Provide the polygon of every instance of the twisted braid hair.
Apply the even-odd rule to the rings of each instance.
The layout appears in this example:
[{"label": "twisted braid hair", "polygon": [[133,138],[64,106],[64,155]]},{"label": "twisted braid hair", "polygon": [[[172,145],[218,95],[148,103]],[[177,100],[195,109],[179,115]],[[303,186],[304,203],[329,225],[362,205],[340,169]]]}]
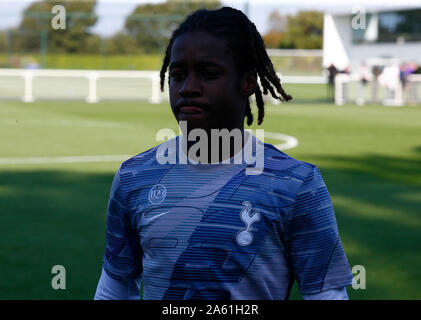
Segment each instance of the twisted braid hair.
[{"label": "twisted braid hair", "polygon": [[[226,40],[226,44],[233,54],[236,67],[241,76],[244,72],[251,71],[259,76],[260,82],[263,89],[263,94],[270,92],[273,98],[283,101],[288,101],[293,98],[283,90],[280,80],[276,74],[271,61],[266,51],[265,45],[255,25],[239,10],[229,7],[223,7],[217,10],[200,9],[188,16],[173,33],[166,50],[165,55],[160,73],[160,84],[161,92],[163,92],[166,71],[170,61],[172,46],[176,38],[182,34],[195,30],[199,30],[204,31],[218,38],[222,38]],[[263,97],[258,82],[254,93],[258,110],[258,124],[262,124],[265,113]],[[249,127],[253,122],[253,116],[250,105],[249,99],[247,99],[245,114]],[[276,94],[275,89],[280,95]]]}]

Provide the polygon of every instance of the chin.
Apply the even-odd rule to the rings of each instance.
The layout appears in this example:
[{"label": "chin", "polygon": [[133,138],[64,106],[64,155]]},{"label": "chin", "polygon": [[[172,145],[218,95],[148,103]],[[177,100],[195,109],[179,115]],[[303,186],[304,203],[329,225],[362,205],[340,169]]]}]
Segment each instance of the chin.
[{"label": "chin", "polygon": [[181,128],[180,120],[181,121],[185,121],[187,124],[187,131],[191,132],[189,131],[196,129],[201,129],[207,131],[211,130],[210,129],[210,124],[208,121],[198,120],[189,120],[179,119],[178,121]]},{"label": "chin", "polygon": [[211,122],[210,120],[209,113],[205,112],[207,113],[199,114],[183,114],[179,113],[177,116],[177,120],[180,124],[181,121],[185,121],[187,123],[187,127],[189,131],[193,129],[200,128],[206,130],[210,127]]}]

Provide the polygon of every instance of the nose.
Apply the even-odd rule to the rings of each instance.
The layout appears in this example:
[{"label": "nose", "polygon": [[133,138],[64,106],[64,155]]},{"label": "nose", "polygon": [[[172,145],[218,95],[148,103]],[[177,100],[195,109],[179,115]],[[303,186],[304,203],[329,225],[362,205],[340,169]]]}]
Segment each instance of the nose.
[{"label": "nose", "polygon": [[201,94],[201,88],[200,83],[194,74],[195,73],[189,73],[186,77],[179,91],[180,96],[196,96]]}]

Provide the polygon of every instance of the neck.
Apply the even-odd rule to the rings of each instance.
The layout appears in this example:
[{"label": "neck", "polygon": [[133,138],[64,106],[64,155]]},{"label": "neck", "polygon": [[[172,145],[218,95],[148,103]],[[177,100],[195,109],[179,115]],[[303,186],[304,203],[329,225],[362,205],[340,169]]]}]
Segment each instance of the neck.
[{"label": "neck", "polygon": [[182,145],[184,153],[193,161],[203,163],[220,163],[233,157],[238,153],[242,151],[248,137],[244,130],[244,126],[240,128],[228,129],[218,129],[214,132],[203,130],[203,135],[198,134],[192,130],[187,130],[187,134],[183,134],[183,139],[187,139],[187,143],[183,143]]}]

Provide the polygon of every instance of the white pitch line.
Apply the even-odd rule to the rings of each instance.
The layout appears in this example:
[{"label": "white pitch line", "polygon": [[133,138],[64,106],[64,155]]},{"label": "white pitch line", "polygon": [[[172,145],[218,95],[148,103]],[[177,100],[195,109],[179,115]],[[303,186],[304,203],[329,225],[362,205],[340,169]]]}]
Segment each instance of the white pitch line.
[{"label": "white pitch line", "polygon": [[[48,157],[40,157],[18,158],[0,158],[0,165],[30,164],[43,164],[66,163],[77,163],[100,162],[105,162],[124,161],[132,157],[134,155],[111,155],[77,156]],[[291,149],[298,146],[298,140],[294,137],[279,133],[273,132],[269,132],[265,131],[264,134],[265,138],[273,139],[282,141],[286,141],[284,143],[273,145],[277,148],[281,150]]]},{"label": "white pitch line", "polygon": [[124,161],[132,157],[134,155],[98,155],[94,156],[75,156],[53,157],[42,157],[20,158],[0,158],[0,165],[21,164],[42,164],[65,163],[73,163],[96,162],[105,162]]},{"label": "white pitch line", "polygon": [[287,135],[279,133],[273,132],[264,131],[264,137],[266,138],[278,140],[282,141],[286,141],[283,143],[274,145],[277,149],[284,150],[291,149],[297,147],[299,143],[298,144],[298,139],[292,136]]},{"label": "white pitch line", "polygon": [[10,118],[5,118],[0,120],[0,124],[18,126],[38,126],[71,127],[84,127],[88,128],[92,127],[107,128],[120,128],[135,127],[140,128],[144,127],[140,124],[126,123],[113,122],[105,121],[88,121],[66,120],[49,120],[27,119],[22,120]]}]

